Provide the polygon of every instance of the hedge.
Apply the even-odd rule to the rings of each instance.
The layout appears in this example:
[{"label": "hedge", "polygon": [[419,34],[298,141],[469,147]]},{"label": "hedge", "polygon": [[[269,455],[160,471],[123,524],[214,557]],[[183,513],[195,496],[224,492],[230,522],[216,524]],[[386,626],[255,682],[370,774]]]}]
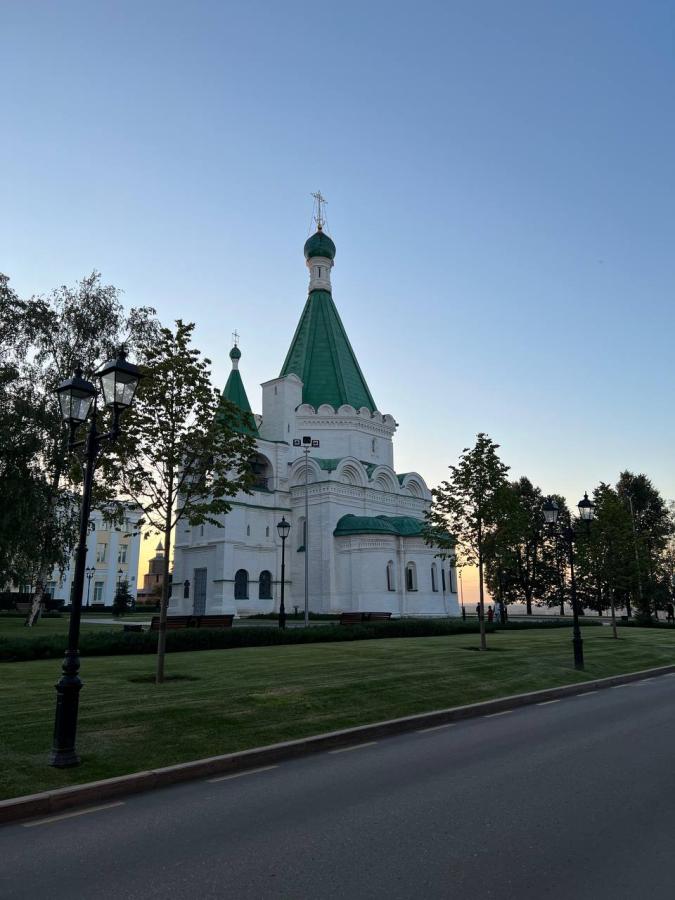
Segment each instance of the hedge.
[{"label": "hedge", "polygon": [[[205,629],[168,630],[166,637],[167,652],[179,652],[246,647],[412,637],[439,636],[459,634],[475,634],[479,631],[478,622],[442,619],[397,619],[386,622],[357,624],[352,626],[329,625],[317,627],[280,630],[275,628],[248,626],[217,630]],[[157,632],[132,632],[100,631],[81,634],[80,653],[84,657],[156,653]],[[27,640],[23,638],[0,638],[0,662],[25,661],[44,659],[59,659],[64,655],[66,635],[52,635]],[[571,628],[571,623],[554,621],[545,623],[523,621],[500,626],[485,623],[487,632],[529,629]]]}]

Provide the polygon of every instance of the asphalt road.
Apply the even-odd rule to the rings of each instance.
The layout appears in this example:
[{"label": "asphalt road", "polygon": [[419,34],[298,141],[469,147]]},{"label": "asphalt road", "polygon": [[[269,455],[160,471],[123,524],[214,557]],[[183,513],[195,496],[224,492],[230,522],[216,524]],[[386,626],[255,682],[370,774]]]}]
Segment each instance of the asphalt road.
[{"label": "asphalt road", "polygon": [[272,768],[210,782],[202,781],[132,797],[99,810],[8,826],[0,831],[0,898],[50,898],[164,898],[252,898],[342,898],[461,898],[650,898],[675,898],[675,676],[654,679],[281,764]]}]

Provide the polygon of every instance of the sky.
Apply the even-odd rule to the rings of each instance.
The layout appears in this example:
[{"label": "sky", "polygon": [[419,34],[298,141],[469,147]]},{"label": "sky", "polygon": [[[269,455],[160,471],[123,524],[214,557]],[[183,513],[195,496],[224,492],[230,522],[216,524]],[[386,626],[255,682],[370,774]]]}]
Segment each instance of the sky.
[{"label": "sky", "polygon": [[418,470],[433,487],[480,430],[497,441],[513,476],[527,475],[545,491],[564,494],[573,505],[601,480],[612,482],[624,468],[646,472],[668,499],[675,497],[674,443],[673,290],[675,271],[675,5],[671,2],[564,2],[363,2],[95,2],[0,2],[0,172],[0,267],[21,297],[43,293],[95,270],[123,291],[126,305],[154,305],[163,323],[179,318],[196,322],[195,342],[212,361],[214,382],[221,387],[227,378],[232,331],[240,333],[241,370],[253,408],[261,411],[260,383],[278,375],[307,295],[302,246],[310,230],[313,190],[327,197],[327,228],[337,246],[332,293],[377,405],[400,423],[394,450],[397,471]]}]

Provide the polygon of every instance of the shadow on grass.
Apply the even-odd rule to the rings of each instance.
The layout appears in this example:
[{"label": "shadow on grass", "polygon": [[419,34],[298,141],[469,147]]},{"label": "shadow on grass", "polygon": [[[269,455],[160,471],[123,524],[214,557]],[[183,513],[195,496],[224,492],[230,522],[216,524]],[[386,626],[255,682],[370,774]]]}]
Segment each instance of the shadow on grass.
[{"label": "shadow on grass", "polygon": [[[156,677],[154,673],[130,677],[126,680],[133,683],[155,683]],[[164,675],[164,682],[177,681],[196,681],[201,679],[195,676],[178,674],[174,675]]]}]

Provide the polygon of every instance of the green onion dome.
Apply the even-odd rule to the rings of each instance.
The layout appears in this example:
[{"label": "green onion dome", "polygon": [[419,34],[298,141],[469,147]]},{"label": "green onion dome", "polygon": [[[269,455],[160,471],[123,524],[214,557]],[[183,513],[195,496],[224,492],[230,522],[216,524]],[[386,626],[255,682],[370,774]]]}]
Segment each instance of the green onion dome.
[{"label": "green onion dome", "polygon": [[241,352],[237,346],[234,346],[231,350],[229,354],[230,358],[233,360],[237,360],[241,358]]},{"label": "green onion dome", "polygon": [[327,258],[333,260],[336,253],[336,248],[332,239],[321,230],[317,230],[306,242],[304,246],[304,254],[306,259],[317,257]]}]

